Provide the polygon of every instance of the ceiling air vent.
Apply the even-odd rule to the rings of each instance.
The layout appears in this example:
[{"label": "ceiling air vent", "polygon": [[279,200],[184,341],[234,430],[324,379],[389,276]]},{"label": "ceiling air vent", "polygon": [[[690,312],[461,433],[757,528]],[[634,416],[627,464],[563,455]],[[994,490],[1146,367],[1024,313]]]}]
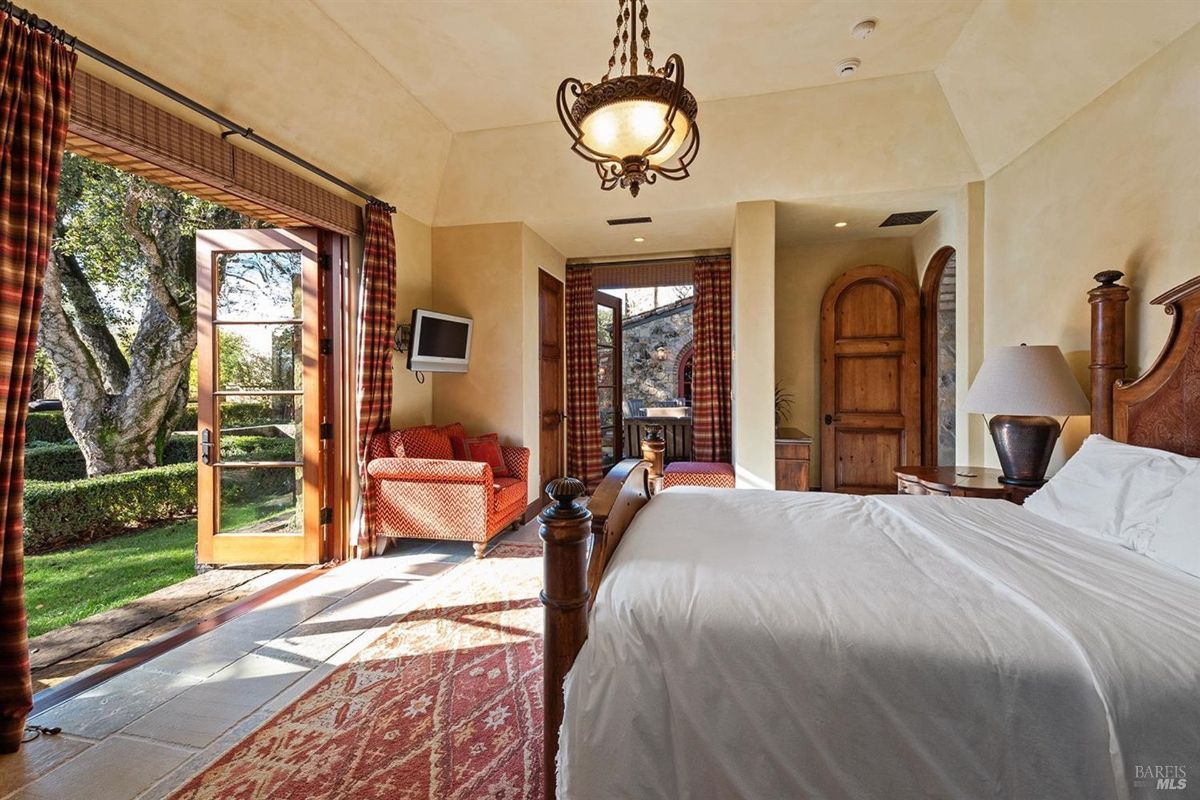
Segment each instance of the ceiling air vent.
[{"label": "ceiling air vent", "polygon": [[652,222],[651,217],[645,216],[639,217],[617,218],[607,220],[607,224],[611,226],[626,225],[648,223]]},{"label": "ceiling air vent", "polygon": [[885,227],[915,225],[920,224],[937,212],[935,210],[927,211],[893,213],[889,216],[881,223],[879,227]]}]

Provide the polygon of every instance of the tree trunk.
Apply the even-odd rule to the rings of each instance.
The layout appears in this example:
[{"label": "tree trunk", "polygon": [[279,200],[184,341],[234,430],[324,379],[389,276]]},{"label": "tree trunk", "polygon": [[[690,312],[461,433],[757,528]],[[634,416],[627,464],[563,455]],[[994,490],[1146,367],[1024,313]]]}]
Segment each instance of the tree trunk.
[{"label": "tree trunk", "polygon": [[66,424],[81,449],[89,476],[116,473],[156,466],[166,442],[186,404],[189,362],[196,345],[194,289],[186,277],[188,271],[180,262],[188,249],[180,247],[178,230],[168,223],[155,225],[170,216],[154,210],[148,230],[142,228],[139,194],[130,190],[125,209],[126,230],[135,238],[149,265],[149,284],[144,311],[127,360],[107,328],[95,321],[102,318],[98,302],[77,262],[70,254],[54,253],[45,275],[40,344],[50,357],[58,378]]}]

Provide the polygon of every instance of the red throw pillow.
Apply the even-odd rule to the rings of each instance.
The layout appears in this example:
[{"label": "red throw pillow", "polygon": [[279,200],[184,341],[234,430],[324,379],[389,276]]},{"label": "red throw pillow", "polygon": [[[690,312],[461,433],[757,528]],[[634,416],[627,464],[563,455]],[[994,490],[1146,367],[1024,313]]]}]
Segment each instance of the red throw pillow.
[{"label": "red throw pillow", "polygon": [[422,426],[401,430],[397,437],[402,448],[404,457],[408,458],[449,460],[453,458],[453,453],[449,438],[442,432],[433,426]]},{"label": "red throw pillow", "polygon": [[465,443],[467,437],[465,435],[450,435],[450,441],[454,460],[469,461],[471,458]]},{"label": "red throw pillow", "polygon": [[468,456],[467,460],[488,463],[492,470],[493,478],[512,477],[502,455],[497,433],[492,433],[476,437],[469,437],[461,440]]}]

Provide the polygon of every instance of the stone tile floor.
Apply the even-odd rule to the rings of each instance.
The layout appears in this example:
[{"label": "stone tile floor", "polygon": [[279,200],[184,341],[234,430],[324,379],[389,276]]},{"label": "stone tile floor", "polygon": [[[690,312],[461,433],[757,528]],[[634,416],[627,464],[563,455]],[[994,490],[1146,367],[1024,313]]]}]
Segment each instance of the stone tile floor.
[{"label": "stone tile floor", "polygon": [[[62,727],[60,735],[39,737],[12,756],[0,756],[0,800],[156,800],[165,797],[280,710],[378,637],[393,621],[419,604],[446,570],[473,555],[470,543],[403,540],[383,557],[347,563],[186,644],[118,676],[30,720],[38,725]],[[499,541],[537,542],[537,521],[501,537]]]},{"label": "stone tile floor", "polygon": [[35,692],[54,686],[147,643],[190,622],[203,618],[237,601],[303,571],[295,568],[229,568],[209,571],[164,588],[119,607],[92,616],[30,640],[31,670]]}]

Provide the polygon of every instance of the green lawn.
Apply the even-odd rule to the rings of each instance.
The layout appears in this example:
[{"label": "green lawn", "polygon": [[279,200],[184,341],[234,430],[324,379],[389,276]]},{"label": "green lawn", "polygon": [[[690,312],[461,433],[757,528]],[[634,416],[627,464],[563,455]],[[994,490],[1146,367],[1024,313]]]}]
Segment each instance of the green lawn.
[{"label": "green lawn", "polygon": [[[190,519],[161,525],[76,548],[47,554],[25,556],[25,588],[30,638],[51,631],[97,613],[118,607],[159,589],[195,575],[196,520]],[[224,507],[223,522],[226,530],[255,527],[280,515],[278,502],[269,500]]]},{"label": "green lawn", "polygon": [[25,560],[25,587],[30,637],[53,630],[94,614],[116,607],[195,575],[196,520],[190,519],[167,524],[68,550],[41,555],[27,556]]}]

